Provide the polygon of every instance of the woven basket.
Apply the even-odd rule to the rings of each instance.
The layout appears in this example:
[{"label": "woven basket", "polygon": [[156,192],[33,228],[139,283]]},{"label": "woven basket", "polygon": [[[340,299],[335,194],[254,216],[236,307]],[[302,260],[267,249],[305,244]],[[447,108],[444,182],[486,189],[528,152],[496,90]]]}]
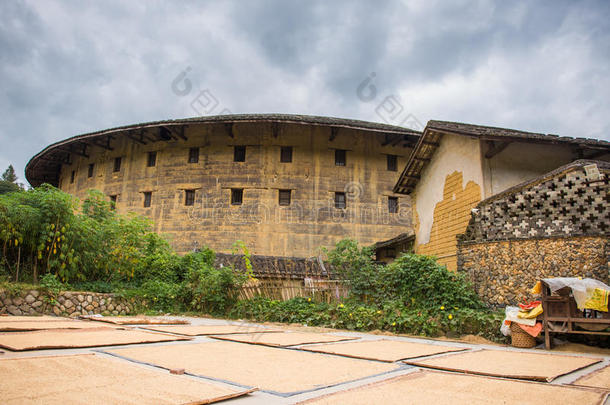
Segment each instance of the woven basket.
[{"label": "woven basket", "polygon": [[536,344],[536,339],[532,336],[519,327],[517,323],[512,322],[510,326],[511,331],[512,345],[513,347],[524,348],[533,348]]}]

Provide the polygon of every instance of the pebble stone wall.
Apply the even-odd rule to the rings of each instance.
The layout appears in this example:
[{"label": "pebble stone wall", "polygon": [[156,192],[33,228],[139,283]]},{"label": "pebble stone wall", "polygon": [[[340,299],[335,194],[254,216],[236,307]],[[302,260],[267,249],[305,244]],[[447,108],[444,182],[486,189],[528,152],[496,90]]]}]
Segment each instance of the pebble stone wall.
[{"label": "pebble stone wall", "polygon": [[30,315],[53,314],[59,316],[71,316],[99,314],[110,315],[127,315],[133,313],[136,305],[135,300],[121,297],[111,294],[84,292],[60,292],[56,298],[52,298],[49,294],[41,290],[28,290],[17,293],[6,291],[0,291],[0,314],[21,315]]},{"label": "pebble stone wall", "polygon": [[580,237],[578,238],[552,238],[464,244],[458,246],[461,268],[468,273],[479,296],[491,307],[500,307],[524,302],[534,299],[530,291],[538,279],[549,277],[586,277],[596,279],[609,284],[608,255],[610,243],[605,237]]},{"label": "pebble stone wall", "polygon": [[[610,236],[610,168],[606,162],[577,161],[530,183],[515,187],[481,202],[473,212],[466,232],[458,237],[458,270],[469,274],[479,295],[491,306],[497,307],[515,304],[533,299],[529,291],[538,279],[550,277],[589,277],[609,284]],[[597,167],[598,172],[587,173],[587,167]]]}]

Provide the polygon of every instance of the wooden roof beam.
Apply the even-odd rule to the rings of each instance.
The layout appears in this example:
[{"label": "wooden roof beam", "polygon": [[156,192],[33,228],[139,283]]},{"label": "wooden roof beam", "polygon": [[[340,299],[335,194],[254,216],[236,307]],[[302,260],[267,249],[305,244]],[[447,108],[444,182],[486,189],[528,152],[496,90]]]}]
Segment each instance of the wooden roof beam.
[{"label": "wooden roof beam", "polygon": [[399,142],[404,138],[401,134],[386,134],[384,140],[381,144],[381,146],[386,146],[391,144],[394,145]]},{"label": "wooden roof beam", "polygon": [[57,158],[49,157],[42,155],[44,156],[40,156],[39,159],[46,162],[55,162],[53,163],[60,162],[61,162],[66,158],[59,156]]},{"label": "wooden roof beam", "polygon": [[610,154],[610,150],[601,150],[589,155],[584,157],[584,159],[591,160],[596,159],[600,157],[605,155]]},{"label": "wooden roof beam", "polygon": [[150,133],[148,133],[146,128],[142,128],[141,130],[140,128],[140,133],[139,135],[141,140],[146,141],[144,142],[149,142],[153,143],[158,141],[159,139],[154,134]]},{"label": "wooden roof beam", "polygon": [[229,137],[234,138],[233,125],[233,123],[226,123],[224,124],[225,130],[226,132]]},{"label": "wooden roof beam", "polygon": [[104,143],[104,140],[91,139],[86,141],[90,145],[99,147],[110,151],[114,150],[115,149],[110,146],[110,142],[112,137],[111,136],[107,136]]},{"label": "wooden roof beam", "polygon": [[141,131],[139,135],[140,136],[134,135],[130,132],[127,132],[126,135],[128,138],[133,140],[143,145],[146,145],[147,143],[144,139],[144,131]]},{"label": "wooden roof beam", "polygon": [[485,154],[485,158],[490,159],[504,150],[511,142],[509,141],[493,142],[495,141],[487,141],[488,148],[486,153]]},{"label": "wooden roof beam", "polygon": [[586,153],[587,149],[580,147],[576,147],[573,151],[574,155],[576,159],[580,159],[593,160],[598,158],[602,156],[610,154],[610,149],[602,150],[595,149],[593,150],[588,150],[592,152],[593,153],[587,154]]},{"label": "wooden roof beam", "polygon": [[331,133],[329,138],[329,142],[332,142],[337,136],[339,132],[339,128],[337,127],[331,127]]},{"label": "wooden roof beam", "polygon": [[404,138],[401,134],[399,137],[394,140],[390,143],[390,146],[395,146],[399,143],[404,140]]},{"label": "wooden roof beam", "polygon": [[165,126],[160,126],[159,129],[159,139],[163,141],[179,140],[178,139],[178,137],[174,134],[172,130]]},{"label": "wooden roof beam", "polygon": [[272,122],[271,125],[272,135],[274,138],[278,138],[280,130],[278,122]]},{"label": "wooden roof beam", "polygon": [[81,156],[85,158],[89,158],[89,156],[86,152],[86,148],[87,144],[83,144],[82,152],[81,150],[80,152],[77,148],[73,148],[70,144],[70,146],[62,146],[58,147],[58,149],[68,153],[69,154],[75,154]]},{"label": "wooden roof beam", "polygon": [[179,130],[175,130],[173,126],[165,127],[171,134],[176,139],[180,138],[184,140],[188,140],[186,136],[185,135],[185,125],[181,125]]}]

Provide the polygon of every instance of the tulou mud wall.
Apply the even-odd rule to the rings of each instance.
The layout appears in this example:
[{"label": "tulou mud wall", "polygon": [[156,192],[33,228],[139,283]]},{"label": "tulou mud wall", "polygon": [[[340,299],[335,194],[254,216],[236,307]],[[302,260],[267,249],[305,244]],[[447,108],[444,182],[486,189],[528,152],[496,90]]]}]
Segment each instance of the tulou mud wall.
[{"label": "tulou mud wall", "polygon": [[44,290],[31,289],[17,292],[4,290],[0,292],[0,314],[21,315],[32,315],[53,314],[59,316],[72,316],[97,314],[112,315],[127,315],[133,313],[136,307],[135,299],[129,299],[110,294],[86,292],[62,292],[56,295],[51,294]]},{"label": "tulou mud wall", "polygon": [[600,163],[599,174],[589,173],[583,168],[591,162],[581,161],[521,186],[517,186],[480,203],[471,218],[466,232],[460,236],[458,244],[458,269],[469,274],[479,295],[491,306],[513,305],[531,298],[529,291],[537,280],[548,277],[590,277],[609,283],[610,244],[609,240],[610,218],[609,169],[606,164]]},{"label": "tulou mud wall", "polygon": [[[73,154],[70,162],[62,165],[59,177],[59,189],[83,199],[90,188],[99,189],[116,201],[117,212],[135,212],[152,218],[157,232],[169,237],[173,246],[182,254],[206,245],[218,252],[231,253],[233,242],[243,240],[252,253],[263,255],[310,257],[321,246],[329,247],[347,236],[367,245],[394,237],[412,227],[410,197],[393,193],[392,188],[411,149],[396,142],[384,144],[385,135],[364,130],[314,125],[262,122],[237,122],[233,124],[215,123],[185,126],[182,138],[162,140],[152,138],[158,128],[147,129],[142,140],[129,133],[115,135],[111,142],[112,151],[94,145],[87,148],[87,157]],[[345,193],[346,205],[345,209],[335,208],[335,193]],[[232,201],[233,190],[242,190],[243,201],[239,205]],[[336,150],[346,151],[344,165],[336,165]],[[245,148],[244,161],[236,161],[236,146]],[[389,212],[389,197],[397,199],[398,212]],[[290,201],[279,202],[279,190],[289,192]],[[291,147],[290,159],[282,159],[282,147]],[[394,170],[389,170],[388,154],[396,159]],[[197,148],[197,158],[190,161],[192,148]],[[191,205],[185,202],[192,197]]]}]

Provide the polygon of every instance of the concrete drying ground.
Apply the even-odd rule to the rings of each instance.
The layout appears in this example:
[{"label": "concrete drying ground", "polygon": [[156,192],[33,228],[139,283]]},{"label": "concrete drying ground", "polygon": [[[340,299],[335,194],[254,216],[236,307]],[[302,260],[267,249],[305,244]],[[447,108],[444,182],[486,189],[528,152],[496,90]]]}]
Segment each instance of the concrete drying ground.
[{"label": "concrete drying ground", "polygon": [[[205,336],[197,336],[189,341],[183,341],[74,349],[35,350],[24,352],[0,351],[0,363],[5,359],[26,358],[94,353],[96,358],[123,362],[126,367],[138,367],[163,377],[168,375],[166,360],[159,356],[165,352],[192,352],[193,356],[210,346],[209,356],[226,357],[226,364],[216,358],[217,368],[197,369],[200,364],[185,356],[184,364],[169,364],[170,368],[183,368],[191,381],[200,381],[208,387],[224,390],[243,391],[252,388],[253,381],[263,385],[260,389],[247,395],[227,400],[221,403],[244,405],[253,404],[283,405],[302,402],[325,403],[365,403],[367,398],[386,399],[385,403],[417,403],[423,398],[422,402],[450,403],[452,398],[469,404],[505,402],[507,395],[519,404],[519,392],[524,398],[531,394],[541,403],[552,397],[573,401],[577,397],[579,405],[604,403],[610,405],[610,400],[605,398],[610,389],[610,382],[606,376],[607,369],[599,371],[610,365],[610,355],[545,351],[540,349],[515,349],[511,347],[404,337],[384,336],[354,332],[336,331],[327,333],[336,337],[357,338],[353,343],[311,344],[286,348],[271,348],[250,343],[224,342]],[[513,380],[436,371],[420,366],[408,365],[399,361],[391,363],[357,359],[353,357],[378,358],[404,358],[401,353],[395,353],[402,345],[384,345],[365,343],[382,340],[404,342],[404,351],[420,345],[438,346],[438,350],[427,350],[426,353],[438,353],[417,358],[418,361],[456,356],[458,353],[441,353],[449,348],[462,349],[463,355],[486,349],[499,350],[505,353],[545,353],[599,359],[598,363],[570,371],[548,383],[537,382],[517,383]],[[237,325],[246,330],[257,324],[233,322],[215,319],[181,318],[190,321],[192,325]],[[96,403],[87,392],[87,386],[95,385],[95,376],[89,375],[81,399]],[[272,355],[262,357],[279,359],[272,365],[265,366],[260,353],[268,350]],[[317,345],[321,351],[345,352],[344,356],[306,351],[300,348],[315,349]],[[582,385],[601,388],[579,388],[572,384],[576,381]],[[481,398],[481,386],[490,390]],[[290,326],[280,327],[274,325],[273,330],[283,329],[290,330]],[[308,365],[316,375],[307,375]],[[490,394],[495,391],[506,391],[495,396]],[[298,332],[306,332],[308,328],[300,327]],[[143,327],[133,326],[135,330],[144,331]],[[31,386],[30,390],[35,394],[37,386]],[[449,391],[442,396],[438,389]],[[363,353],[368,349],[377,353]],[[119,356],[127,352],[132,356]],[[596,380],[584,378],[590,375]],[[429,389],[424,383],[429,380]],[[237,349],[227,351],[225,347]],[[333,368],[333,364],[344,366]],[[101,404],[105,398],[99,398]]]}]

